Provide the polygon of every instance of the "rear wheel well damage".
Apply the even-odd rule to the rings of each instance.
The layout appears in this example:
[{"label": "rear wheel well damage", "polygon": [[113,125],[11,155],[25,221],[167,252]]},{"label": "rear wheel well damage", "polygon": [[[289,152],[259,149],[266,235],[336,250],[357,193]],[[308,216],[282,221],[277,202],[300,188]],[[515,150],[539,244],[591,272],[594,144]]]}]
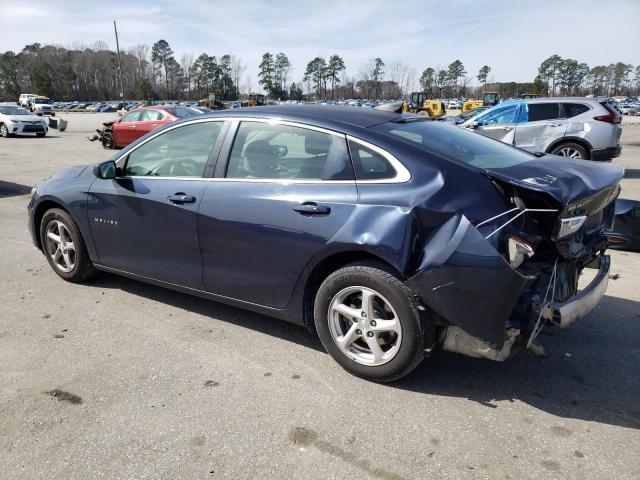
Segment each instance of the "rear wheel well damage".
[{"label": "rear wheel well damage", "polygon": [[350,251],[348,252],[341,252],[327,257],[318,263],[313,269],[309,275],[306,282],[304,292],[304,303],[303,308],[304,324],[308,329],[313,329],[314,321],[314,303],[316,294],[318,289],[322,283],[330,274],[347,265],[358,262],[372,264],[391,273],[401,280],[402,278],[395,268],[379,257],[373,254],[366,252]]},{"label": "rear wheel well damage", "polygon": [[36,235],[35,235],[38,247],[42,252],[43,248],[42,243],[40,236],[40,224],[45,213],[49,210],[53,208],[57,208],[69,213],[60,203],[52,200],[45,200],[39,204],[36,208],[34,212],[34,228]]},{"label": "rear wheel well damage", "polygon": [[[404,283],[408,280],[390,263],[372,253],[360,251],[351,251],[334,254],[324,259],[316,265],[308,277],[304,291],[304,302],[303,306],[304,324],[309,330],[315,330],[314,321],[314,306],[316,294],[323,281],[334,272],[348,265],[362,265],[374,267],[387,272]],[[417,293],[407,285],[414,297],[422,325],[423,331],[423,343],[426,354],[430,352],[435,343],[437,335],[438,316],[425,304]]]}]

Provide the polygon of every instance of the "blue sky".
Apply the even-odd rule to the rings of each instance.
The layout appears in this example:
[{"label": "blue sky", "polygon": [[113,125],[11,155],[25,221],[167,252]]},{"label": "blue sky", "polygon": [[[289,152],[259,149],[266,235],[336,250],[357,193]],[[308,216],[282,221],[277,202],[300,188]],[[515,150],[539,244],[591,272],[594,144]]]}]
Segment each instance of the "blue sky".
[{"label": "blue sky", "polygon": [[640,63],[640,0],[506,1],[451,0],[447,1],[425,0],[335,0],[313,1],[271,0],[197,0],[140,2],[113,0],[99,2],[90,0],[26,1],[0,0],[0,51],[11,49],[18,51],[27,43],[53,43],[65,46],[80,44],[89,45],[101,39],[115,49],[112,20],[118,21],[121,47],[125,49],[139,43],[152,44],[161,37],[169,42],[179,60],[182,53],[236,54],[248,66],[246,74],[251,76],[253,85],[257,85],[257,65],[264,51],[286,52],[293,64],[292,79],[296,81],[302,77],[307,62],[317,55],[326,56],[336,53],[344,57],[348,75],[357,75],[359,67],[373,57],[381,57],[385,63],[401,62],[410,65],[418,74],[428,66],[445,66],[455,59],[460,59],[472,77],[485,62],[492,67],[491,79],[498,81],[527,81],[533,78],[541,61],[555,53],[594,65],[622,61],[636,65]]}]

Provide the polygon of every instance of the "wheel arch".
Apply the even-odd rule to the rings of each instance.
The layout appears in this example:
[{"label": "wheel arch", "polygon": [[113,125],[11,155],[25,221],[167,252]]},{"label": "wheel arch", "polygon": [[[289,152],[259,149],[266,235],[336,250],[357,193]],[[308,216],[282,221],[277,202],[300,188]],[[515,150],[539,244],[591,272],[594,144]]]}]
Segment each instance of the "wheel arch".
[{"label": "wheel arch", "polygon": [[553,149],[560,145],[567,143],[574,143],[578,144],[583,147],[586,151],[589,159],[590,159],[593,146],[586,140],[582,138],[578,137],[565,136],[557,140],[550,144],[545,153],[550,153]]},{"label": "wheel arch", "polygon": [[73,218],[73,217],[67,208],[64,207],[63,203],[58,200],[50,198],[48,198],[38,203],[33,213],[34,223],[35,236],[38,247],[42,252],[43,248],[40,236],[40,227],[42,219],[45,213],[50,209],[57,208],[64,211],[68,214]]},{"label": "wheel arch", "polygon": [[398,269],[387,259],[382,256],[368,250],[347,250],[332,253],[326,256],[317,262],[306,277],[304,284],[302,301],[303,324],[309,328],[313,327],[313,321],[315,297],[315,293],[325,279],[333,272],[349,264],[356,262],[369,262],[380,265],[395,275],[402,280],[404,279]]}]

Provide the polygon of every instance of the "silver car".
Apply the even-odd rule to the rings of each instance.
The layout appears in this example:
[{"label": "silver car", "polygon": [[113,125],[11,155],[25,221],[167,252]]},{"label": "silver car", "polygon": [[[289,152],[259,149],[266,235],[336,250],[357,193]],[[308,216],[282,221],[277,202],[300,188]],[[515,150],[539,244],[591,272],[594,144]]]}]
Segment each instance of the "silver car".
[{"label": "silver car", "polygon": [[14,104],[0,104],[0,137],[8,137],[19,134],[34,133],[39,137],[45,136],[48,131],[48,125],[45,120]]},{"label": "silver car", "polygon": [[620,155],[621,149],[619,142],[622,130],[621,123],[622,116],[607,102],[585,97],[558,97],[504,102],[493,107],[479,115],[462,123],[460,127],[472,129],[481,134],[535,153],[546,153],[580,159],[606,161]]}]

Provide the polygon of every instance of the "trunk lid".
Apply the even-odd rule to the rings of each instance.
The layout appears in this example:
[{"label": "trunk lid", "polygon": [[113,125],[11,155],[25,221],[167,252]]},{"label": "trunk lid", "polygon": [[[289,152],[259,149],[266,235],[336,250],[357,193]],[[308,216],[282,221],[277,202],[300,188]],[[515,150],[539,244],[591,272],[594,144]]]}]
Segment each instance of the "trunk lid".
[{"label": "trunk lid", "polygon": [[486,172],[490,177],[524,189],[545,193],[549,195],[564,207],[575,201],[596,195],[599,191],[608,190],[617,193],[615,186],[619,183],[624,174],[624,170],[621,166],[613,164],[604,164],[583,160],[576,160],[550,155],[545,155],[533,160],[509,167],[497,169],[487,169]]}]

